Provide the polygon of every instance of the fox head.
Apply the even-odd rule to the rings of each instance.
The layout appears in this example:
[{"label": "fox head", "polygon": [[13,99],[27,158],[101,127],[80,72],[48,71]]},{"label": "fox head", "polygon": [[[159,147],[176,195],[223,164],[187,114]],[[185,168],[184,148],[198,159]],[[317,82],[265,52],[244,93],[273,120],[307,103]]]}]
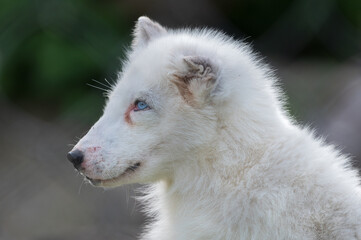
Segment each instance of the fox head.
[{"label": "fox head", "polygon": [[102,116],[68,154],[68,158],[81,173],[95,186],[110,187],[137,182],[142,183],[158,181],[169,178],[184,164],[192,165],[198,154],[213,151],[221,133],[228,125],[243,121],[243,126],[237,128],[242,137],[251,141],[256,141],[258,136],[252,124],[258,121],[265,121],[269,119],[257,119],[262,116],[274,116],[274,110],[278,111],[277,98],[270,83],[263,81],[266,74],[254,61],[249,52],[248,47],[236,43],[219,33],[204,30],[192,31],[188,30],[176,31],[168,30],[146,17],[140,17],[136,23],[132,45],[117,82],[110,93]]}]

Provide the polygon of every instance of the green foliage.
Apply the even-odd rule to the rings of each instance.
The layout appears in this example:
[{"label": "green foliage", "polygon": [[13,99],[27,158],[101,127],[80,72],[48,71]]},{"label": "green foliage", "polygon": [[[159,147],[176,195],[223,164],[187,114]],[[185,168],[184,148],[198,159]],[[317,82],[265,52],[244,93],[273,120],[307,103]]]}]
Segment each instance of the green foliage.
[{"label": "green foliage", "polygon": [[17,1],[3,1],[0,8],[0,86],[1,93],[11,100],[24,107],[36,105],[49,113],[48,118],[57,117],[60,113],[70,114],[74,112],[86,118],[92,118],[101,110],[100,106],[104,100],[100,91],[86,86],[93,78],[101,81],[105,78],[113,79],[119,67],[119,57],[122,53],[123,46],[129,41],[122,36],[129,36],[129,26],[125,26],[122,16],[110,6],[82,1],[58,0],[29,1],[17,0]]},{"label": "green foliage", "polygon": [[[128,17],[145,11],[143,2],[122,5],[123,1],[65,0],[0,0],[0,98],[6,98],[29,111],[40,108],[46,118],[77,116],[87,121],[93,121],[100,113],[104,100],[100,91],[85,85],[94,79],[104,83],[104,78],[114,82],[119,66],[119,58],[122,54],[125,46],[130,42],[129,36],[133,23]],[[223,23],[231,23],[228,27],[233,29],[235,34],[252,37],[246,41],[252,42],[257,50],[269,56],[273,54],[282,55],[282,58],[320,57],[343,61],[354,58],[360,53],[361,19],[361,0],[282,0],[278,1],[260,0],[210,0],[221,14],[217,15]],[[156,12],[171,21],[172,9],[158,9]],[[175,2],[165,6],[176,9],[180,5]],[[198,12],[203,16],[204,9],[193,9],[193,13]],[[130,6],[135,9],[127,8],[125,13],[122,6]],[[152,17],[161,19],[160,15]],[[159,3],[152,7],[163,5]],[[191,5],[192,8],[199,5]]]}]

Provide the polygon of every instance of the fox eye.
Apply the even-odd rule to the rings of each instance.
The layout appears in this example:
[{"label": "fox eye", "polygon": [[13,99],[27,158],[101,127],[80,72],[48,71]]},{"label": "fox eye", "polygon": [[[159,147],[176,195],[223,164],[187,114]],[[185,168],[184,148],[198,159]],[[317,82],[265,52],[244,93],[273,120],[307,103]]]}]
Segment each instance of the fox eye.
[{"label": "fox eye", "polygon": [[137,111],[146,110],[150,108],[148,104],[144,101],[137,100],[135,103],[135,107],[134,111]]}]

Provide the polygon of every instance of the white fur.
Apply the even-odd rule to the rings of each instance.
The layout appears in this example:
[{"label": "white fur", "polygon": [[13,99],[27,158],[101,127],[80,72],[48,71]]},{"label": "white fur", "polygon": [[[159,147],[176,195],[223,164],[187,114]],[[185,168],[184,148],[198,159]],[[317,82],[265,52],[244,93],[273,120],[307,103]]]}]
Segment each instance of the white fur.
[{"label": "white fur", "polygon": [[[135,29],[133,44],[117,84],[111,92],[103,115],[74,148],[84,151],[85,159],[81,170],[85,176],[98,180],[92,182],[98,186],[109,187],[138,182],[151,184],[143,198],[146,205],[145,210],[155,219],[147,228],[141,239],[348,239],[361,239],[361,193],[357,173],[349,167],[349,159],[333,147],[316,138],[307,128],[303,128],[294,123],[283,109],[280,91],[272,74],[252,53],[249,47],[218,32],[206,30],[167,30],[158,24],[145,17],[140,17]],[[198,74],[188,83],[194,98],[189,101],[182,97],[172,78],[178,75],[184,76],[189,73]],[[124,116],[128,108],[138,98],[145,100],[152,108],[148,110],[130,112],[131,125]],[[137,162],[141,164],[134,172],[125,169]]]}]

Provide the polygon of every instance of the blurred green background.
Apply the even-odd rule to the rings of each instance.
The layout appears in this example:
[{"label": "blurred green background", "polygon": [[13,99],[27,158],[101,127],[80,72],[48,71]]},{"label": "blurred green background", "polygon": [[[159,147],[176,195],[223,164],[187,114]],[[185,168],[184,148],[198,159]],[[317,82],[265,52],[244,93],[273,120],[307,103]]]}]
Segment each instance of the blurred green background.
[{"label": "blurred green background", "polygon": [[297,120],[314,128],[330,142],[340,146],[343,151],[352,155],[356,166],[360,166],[361,148],[361,0],[281,0],[277,1],[259,0],[201,0],[197,1],[187,0],[117,0],[90,1],[50,0],[1,0],[0,5],[0,133],[1,158],[0,165],[0,239],[133,239],[145,220],[132,198],[134,186],[105,191],[85,186],[66,161],[65,154],[76,141],[91,125],[101,114],[104,99],[101,91],[88,85],[103,86],[91,80],[115,82],[125,50],[130,44],[133,25],[139,16],[146,15],[168,27],[199,27],[206,26],[219,29],[239,39],[244,39],[274,67],[288,98],[288,108]]}]

